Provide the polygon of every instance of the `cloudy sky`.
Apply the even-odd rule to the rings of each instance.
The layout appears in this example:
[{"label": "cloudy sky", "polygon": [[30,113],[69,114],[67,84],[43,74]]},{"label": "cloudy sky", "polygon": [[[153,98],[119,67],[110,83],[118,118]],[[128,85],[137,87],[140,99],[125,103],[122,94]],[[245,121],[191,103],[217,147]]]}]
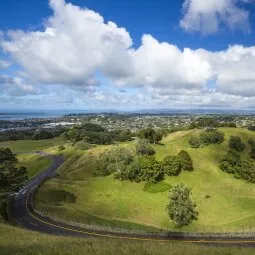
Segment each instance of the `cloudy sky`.
[{"label": "cloudy sky", "polygon": [[0,109],[119,109],[126,110],[152,108],[231,108],[238,109],[255,108],[255,0],[128,0],[36,0],[1,0],[0,7]]}]

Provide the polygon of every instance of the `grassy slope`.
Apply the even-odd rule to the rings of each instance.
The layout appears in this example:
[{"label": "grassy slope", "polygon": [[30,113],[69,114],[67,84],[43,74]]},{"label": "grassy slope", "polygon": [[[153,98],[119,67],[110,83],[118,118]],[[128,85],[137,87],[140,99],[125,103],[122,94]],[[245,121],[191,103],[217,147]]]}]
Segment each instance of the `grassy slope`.
[{"label": "grassy slope", "polygon": [[[156,193],[150,193],[143,191],[144,183],[138,183],[122,182],[115,180],[112,176],[103,178],[92,178],[89,170],[93,168],[93,155],[98,152],[96,148],[89,152],[72,158],[62,167],[61,176],[64,180],[57,179],[49,181],[39,190],[37,206],[45,212],[76,221],[97,223],[97,217],[95,221],[92,216],[98,216],[105,219],[112,219],[128,221],[151,226],[173,229],[173,225],[170,222],[165,208],[168,202],[168,192]],[[221,129],[226,135],[226,141],[221,145],[213,145],[200,149],[191,149],[188,144],[189,136],[200,131],[196,130],[185,132],[179,132],[172,134],[163,140],[162,145],[156,145],[157,157],[159,159],[168,154],[177,154],[181,149],[185,149],[189,151],[194,162],[195,171],[190,173],[186,172],[177,177],[167,177],[165,182],[171,185],[182,182],[193,188],[193,200],[197,203],[200,214],[199,219],[183,230],[208,231],[220,231],[255,230],[254,222],[255,218],[255,193],[254,184],[246,183],[245,181],[235,179],[230,175],[223,172],[218,168],[218,162],[228,150],[227,144],[229,135],[239,135],[247,144],[248,138],[255,138],[255,133],[242,129]],[[56,205],[46,191],[50,189],[64,189],[76,195],[77,201],[73,204],[69,204],[63,201],[60,205]],[[249,148],[248,146],[242,156],[248,156]],[[210,195],[211,198],[205,198],[205,195]]]},{"label": "grassy slope", "polygon": [[0,147],[5,147],[10,148],[13,152],[17,153],[26,152],[30,152],[38,150],[44,150],[52,147],[59,143],[59,138],[53,138],[55,139],[37,140],[22,140],[14,141],[0,142]]},{"label": "grassy slope", "polygon": [[0,223],[0,255],[11,255],[15,254],[24,255],[54,255],[58,254],[65,255],[65,254],[72,255],[84,254],[97,255],[116,255],[114,254],[124,255],[135,254],[140,255],[151,254],[155,255],[159,254],[162,255],[166,254],[177,255],[183,254],[196,255],[204,254],[211,255],[249,255],[254,254],[254,250],[243,247],[217,247],[178,243],[163,242],[131,241],[125,241],[109,239],[84,239],[63,237],[59,237],[31,232],[10,226],[6,225]]},{"label": "grassy slope", "polygon": [[19,163],[20,166],[23,166],[27,168],[28,174],[29,179],[33,177],[39,173],[40,172],[46,169],[50,166],[51,162],[51,160],[45,157],[40,156],[35,154],[21,154],[17,156]]}]

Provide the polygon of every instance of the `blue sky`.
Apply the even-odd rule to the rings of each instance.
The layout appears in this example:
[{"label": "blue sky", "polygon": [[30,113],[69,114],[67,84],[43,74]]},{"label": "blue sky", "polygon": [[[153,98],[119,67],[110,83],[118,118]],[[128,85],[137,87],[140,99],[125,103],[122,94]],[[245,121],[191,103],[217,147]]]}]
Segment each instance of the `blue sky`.
[{"label": "blue sky", "polygon": [[[173,1],[153,0],[149,1],[77,0],[36,0],[2,0],[0,4],[0,50],[0,108],[11,108],[86,109],[107,108],[111,109],[168,108],[212,107],[227,108],[254,108],[255,86],[254,70],[255,56],[254,42],[255,0],[208,0],[206,5],[204,0],[177,0]],[[109,20],[116,24],[108,24]]]}]

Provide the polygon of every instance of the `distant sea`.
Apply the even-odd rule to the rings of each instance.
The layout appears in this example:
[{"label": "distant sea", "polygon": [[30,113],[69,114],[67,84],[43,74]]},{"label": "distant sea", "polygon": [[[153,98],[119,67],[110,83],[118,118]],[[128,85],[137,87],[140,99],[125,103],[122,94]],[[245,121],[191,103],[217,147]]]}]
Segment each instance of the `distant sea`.
[{"label": "distant sea", "polygon": [[71,114],[81,114],[102,113],[106,112],[111,113],[121,113],[132,114],[130,113],[139,114],[162,114],[166,115],[171,114],[199,114],[203,115],[210,114],[214,114],[237,115],[255,115],[255,110],[240,110],[204,109],[191,109],[185,110],[179,109],[181,110],[175,109],[141,109],[143,110],[129,111],[103,110],[34,110],[36,111],[28,110],[0,110],[0,120],[19,120],[37,118],[54,118],[63,116]]},{"label": "distant sea", "polygon": [[54,118],[59,117],[70,114],[75,114],[88,113],[88,112],[80,110],[52,110],[24,111],[15,110],[9,111],[11,110],[5,111],[1,111],[0,109],[0,120],[21,120],[25,119],[42,118]]}]

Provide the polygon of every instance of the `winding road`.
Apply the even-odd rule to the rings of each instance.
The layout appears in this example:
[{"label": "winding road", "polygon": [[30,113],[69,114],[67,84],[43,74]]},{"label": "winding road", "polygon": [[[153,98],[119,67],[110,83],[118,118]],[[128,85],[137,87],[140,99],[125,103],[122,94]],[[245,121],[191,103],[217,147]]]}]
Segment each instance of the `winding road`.
[{"label": "winding road", "polygon": [[217,237],[209,237],[203,236],[203,238],[197,237],[188,238],[176,233],[157,234],[153,233],[144,234],[122,233],[114,233],[105,231],[93,230],[89,230],[60,223],[38,214],[33,209],[33,195],[36,188],[47,178],[54,176],[57,168],[58,168],[64,163],[64,159],[60,156],[46,154],[40,151],[40,155],[47,157],[52,160],[52,165],[45,171],[35,177],[18,193],[13,201],[12,208],[12,220],[19,225],[27,229],[44,233],[64,236],[87,237],[99,237],[129,240],[154,241],[166,242],[175,241],[186,243],[215,244],[226,244],[247,245],[255,247],[255,238],[248,237],[236,238],[230,238],[221,236]]}]

